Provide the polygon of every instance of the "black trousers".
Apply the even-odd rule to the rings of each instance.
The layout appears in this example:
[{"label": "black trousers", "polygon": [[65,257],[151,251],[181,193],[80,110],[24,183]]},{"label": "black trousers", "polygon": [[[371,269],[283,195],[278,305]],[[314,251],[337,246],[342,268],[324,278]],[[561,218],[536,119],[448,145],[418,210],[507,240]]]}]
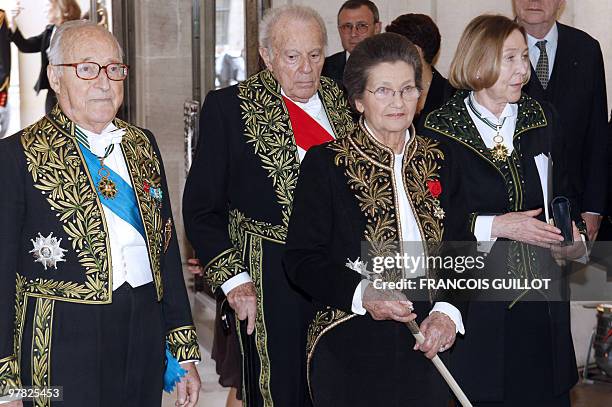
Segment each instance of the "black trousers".
[{"label": "black trousers", "polygon": [[[61,386],[63,390],[63,401],[53,401],[49,404],[38,404],[55,407],[123,407],[160,406],[162,398],[165,340],[161,306],[156,300],[155,288],[152,283],[135,289],[125,284],[113,292],[113,303],[106,305],[91,305],[54,301],[51,319],[53,328],[49,330],[50,340],[47,363],[41,371],[39,346],[40,330],[36,331],[36,316],[40,312],[41,304],[48,304],[49,300],[30,298],[27,305],[28,310],[21,350],[21,372],[24,386],[30,386],[46,375],[50,386]],[[25,402],[23,406],[34,406],[33,402]]]}]

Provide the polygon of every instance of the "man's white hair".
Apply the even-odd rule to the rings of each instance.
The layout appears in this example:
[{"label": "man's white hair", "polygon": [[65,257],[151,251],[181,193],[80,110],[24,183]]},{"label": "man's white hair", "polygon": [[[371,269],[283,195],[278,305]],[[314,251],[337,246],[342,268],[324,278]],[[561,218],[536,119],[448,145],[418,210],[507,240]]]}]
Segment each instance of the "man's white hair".
[{"label": "man's white hair", "polygon": [[272,53],[273,37],[275,34],[275,26],[282,20],[286,18],[298,21],[309,21],[313,20],[318,24],[323,41],[323,46],[327,47],[327,33],[325,24],[320,14],[311,7],[299,5],[286,5],[278,7],[272,8],[266,11],[259,27],[259,46],[267,49]]},{"label": "man's white hair", "polygon": [[[108,36],[114,43],[117,48],[121,60],[123,60],[123,51],[115,36],[104,27],[87,20],[75,20],[63,23],[59,26],[54,34],[47,54],[50,66],[65,63],[72,63],[77,61],[64,61],[65,51],[68,47],[67,41],[73,41],[78,35],[78,31],[85,28],[98,30]],[[60,76],[62,71],[58,69],[56,72]]]}]

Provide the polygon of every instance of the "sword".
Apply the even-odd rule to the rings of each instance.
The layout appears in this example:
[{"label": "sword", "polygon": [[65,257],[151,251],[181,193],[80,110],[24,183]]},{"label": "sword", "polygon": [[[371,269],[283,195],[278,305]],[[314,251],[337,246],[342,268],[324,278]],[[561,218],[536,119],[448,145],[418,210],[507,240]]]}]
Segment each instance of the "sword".
[{"label": "sword", "polygon": [[[473,407],[471,403],[441,359],[437,354],[431,359],[431,360],[448,385],[463,407]],[[422,334],[418,325],[415,321],[411,321],[406,324],[414,337],[418,344],[422,344],[426,341],[424,335]]]}]

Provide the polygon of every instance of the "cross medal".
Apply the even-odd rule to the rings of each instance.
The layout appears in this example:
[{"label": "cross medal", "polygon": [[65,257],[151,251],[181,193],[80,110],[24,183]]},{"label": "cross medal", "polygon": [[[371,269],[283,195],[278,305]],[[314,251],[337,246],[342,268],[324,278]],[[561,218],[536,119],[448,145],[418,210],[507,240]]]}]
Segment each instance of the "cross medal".
[{"label": "cross medal", "polygon": [[490,149],[493,157],[494,161],[505,161],[508,155],[508,149],[503,143],[503,138],[500,134],[501,126],[502,128],[503,122],[502,125],[496,125],[496,135],[493,139],[495,145]]},{"label": "cross medal", "polygon": [[101,161],[102,168],[99,169],[98,174],[101,178],[98,184],[98,189],[105,199],[114,199],[117,193],[117,188],[115,183],[109,178],[110,172],[104,167],[103,160]]}]

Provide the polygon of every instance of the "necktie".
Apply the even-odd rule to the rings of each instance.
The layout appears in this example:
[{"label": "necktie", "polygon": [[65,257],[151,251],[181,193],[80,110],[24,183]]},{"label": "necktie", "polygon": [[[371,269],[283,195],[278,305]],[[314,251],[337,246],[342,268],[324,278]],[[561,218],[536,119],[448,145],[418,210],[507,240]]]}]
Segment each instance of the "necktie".
[{"label": "necktie", "polygon": [[537,41],[536,45],[540,51],[540,55],[536,67],[535,71],[538,78],[543,88],[546,90],[549,80],[549,65],[548,56],[546,50],[546,46],[547,40]]}]

